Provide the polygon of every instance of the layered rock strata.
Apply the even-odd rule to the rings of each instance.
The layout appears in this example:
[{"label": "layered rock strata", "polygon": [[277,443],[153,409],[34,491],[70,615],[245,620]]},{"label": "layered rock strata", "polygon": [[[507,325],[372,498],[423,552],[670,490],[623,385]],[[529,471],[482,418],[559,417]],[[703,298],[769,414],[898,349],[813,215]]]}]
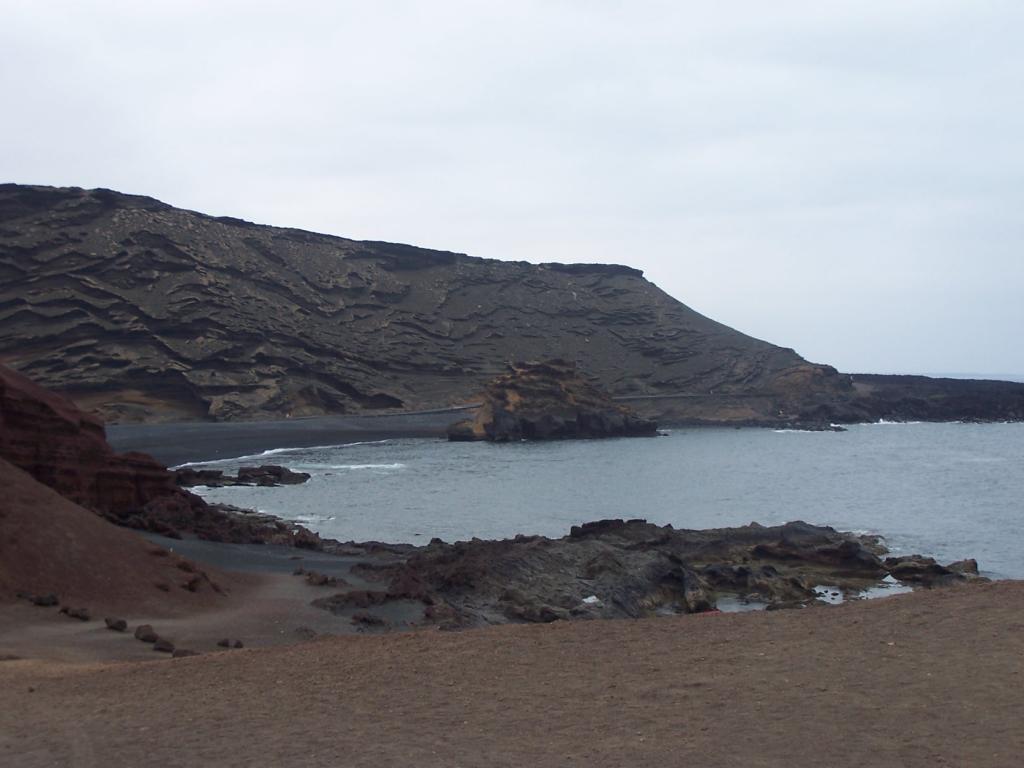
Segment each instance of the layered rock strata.
[{"label": "layered rock strata", "polygon": [[366,242],[197,214],[149,198],[98,190],[0,185],[0,359],[110,421],[229,420],[440,407],[467,402],[511,361],[563,357],[578,363],[614,396],[645,396],[684,393],[700,400],[756,392],[764,398],[733,409],[729,418],[766,417],[778,400],[804,404],[849,390],[849,381],[828,367],[810,364],[789,350],[743,335],[688,308],[643,278],[641,271],[624,266],[506,262],[382,242]]},{"label": "layered rock strata", "polygon": [[559,359],[542,363],[519,363],[512,366],[510,372],[490,382],[484,392],[481,404],[473,418],[454,423],[448,430],[449,441],[487,440],[497,442],[638,436],[653,436],[657,434],[657,424],[652,420],[638,417],[630,408],[616,403],[604,392],[583,379],[575,365]]},{"label": "layered rock strata", "polygon": [[188,532],[204,538],[223,541],[296,543],[306,546],[318,546],[319,538],[304,529],[210,506],[199,497],[180,488],[174,474],[144,453],[117,454],[107,443],[103,424],[96,418],[79,410],[67,399],[44,389],[20,374],[0,364],[0,456],[72,502],[93,511],[120,525],[175,536]]}]

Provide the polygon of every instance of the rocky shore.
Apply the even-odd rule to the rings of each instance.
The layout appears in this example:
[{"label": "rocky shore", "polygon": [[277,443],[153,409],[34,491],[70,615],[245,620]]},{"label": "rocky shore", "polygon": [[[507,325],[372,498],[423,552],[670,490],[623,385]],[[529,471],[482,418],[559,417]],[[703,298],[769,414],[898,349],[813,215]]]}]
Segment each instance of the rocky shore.
[{"label": "rocky shore", "polygon": [[473,417],[453,424],[446,430],[450,441],[477,441],[505,442],[525,440],[588,439],[614,437],[648,437],[657,435],[657,425],[655,421],[638,417],[631,408],[615,403],[607,393],[585,380],[575,364],[560,359],[542,362],[524,362],[511,365],[509,372],[489,382],[483,393],[482,402]]}]

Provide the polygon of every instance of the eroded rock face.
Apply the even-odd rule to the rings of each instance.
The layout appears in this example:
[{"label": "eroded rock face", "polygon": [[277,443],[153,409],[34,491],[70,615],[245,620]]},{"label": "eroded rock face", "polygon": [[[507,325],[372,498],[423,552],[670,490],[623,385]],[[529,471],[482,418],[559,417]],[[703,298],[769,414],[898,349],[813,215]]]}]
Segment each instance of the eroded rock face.
[{"label": "eroded rock face", "polygon": [[[827,585],[852,596],[890,576],[910,576],[915,584],[929,586],[978,578],[970,563],[942,567],[924,558],[880,558],[884,551],[874,537],[861,537],[797,521],[772,528],[753,524],[740,528],[705,530],[677,530],[669,526],[660,527],[641,520],[604,520],[577,527],[561,539],[522,535],[510,540],[446,543],[436,540],[389,569],[379,569],[373,577],[389,586],[373,593],[378,602],[390,599],[418,599],[427,604],[426,619],[453,626],[514,622],[545,622],[564,619],[640,617],[665,613],[692,613],[712,610],[722,596],[760,601],[773,608],[811,604],[818,597],[814,587]],[[328,608],[352,603],[353,597],[342,595],[313,603]]]},{"label": "eroded rock face", "polygon": [[0,364],[0,456],[66,498],[118,524],[172,536],[187,532],[216,541],[281,543],[316,548],[320,540],[309,531],[274,520],[210,506],[199,497],[179,487],[174,474],[144,453],[117,454],[106,441],[103,423],[76,408],[68,399],[43,389],[20,374]]},{"label": "eroded rock face", "polygon": [[485,390],[482,404],[474,418],[453,424],[448,431],[449,440],[487,440],[497,442],[638,436],[653,436],[657,434],[657,422],[639,417],[628,407],[615,403],[608,395],[584,380],[574,364],[560,360],[541,363],[520,363],[512,366],[510,372],[492,381]]},{"label": "eroded rock face", "polygon": [[0,359],[111,421],[267,418],[405,408],[431,408],[469,401],[509,360],[573,358],[613,395],[646,395],[683,392],[714,398],[763,392],[765,400],[741,400],[722,413],[730,419],[765,418],[779,399],[845,391],[849,382],[829,367],[809,364],[792,351],[748,337],[698,314],[647,282],[640,271],[622,266],[512,263],[388,243],[365,242],[208,216],[173,208],[154,199],[101,190],[0,185]]}]

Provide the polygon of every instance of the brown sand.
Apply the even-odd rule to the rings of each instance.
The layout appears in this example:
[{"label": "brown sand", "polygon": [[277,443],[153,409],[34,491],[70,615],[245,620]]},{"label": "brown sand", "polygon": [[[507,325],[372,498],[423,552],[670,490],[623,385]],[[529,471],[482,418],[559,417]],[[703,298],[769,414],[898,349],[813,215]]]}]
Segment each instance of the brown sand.
[{"label": "brown sand", "polygon": [[228,593],[236,586],[234,577],[204,569],[225,593],[216,593],[205,578],[194,592],[182,587],[195,576],[197,569],[124,528],[120,528],[68,500],[8,462],[0,458],[0,604],[14,602],[19,591],[37,595],[55,593],[63,605],[88,608],[94,616],[129,611],[177,615],[207,609],[223,608],[229,601]]},{"label": "brown sand", "polygon": [[67,665],[33,661],[0,662],[0,764],[15,766],[71,765],[380,766],[792,766],[1019,766],[1024,743],[1024,582],[965,586],[840,606],[744,615],[701,615],[663,619],[498,627],[457,633],[430,631],[383,636],[331,638],[291,647],[249,650],[149,663]]}]

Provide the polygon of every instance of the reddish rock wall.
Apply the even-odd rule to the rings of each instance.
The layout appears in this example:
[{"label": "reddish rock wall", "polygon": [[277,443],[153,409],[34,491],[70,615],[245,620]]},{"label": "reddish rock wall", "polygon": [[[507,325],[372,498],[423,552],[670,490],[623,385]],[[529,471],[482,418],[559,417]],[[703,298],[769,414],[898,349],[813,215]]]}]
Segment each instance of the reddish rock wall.
[{"label": "reddish rock wall", "polygon": [[150,502],[156,499],[175,500],[187,507],[201,501],[177,487],[173,474],[145,453],[116,454],[107,442],[102,422],[78,410],[70,401],[35,384],[25,377],[0,365],[0,456],[21,468],[68,499],[109,517],[123,518],[138,514]]}]

